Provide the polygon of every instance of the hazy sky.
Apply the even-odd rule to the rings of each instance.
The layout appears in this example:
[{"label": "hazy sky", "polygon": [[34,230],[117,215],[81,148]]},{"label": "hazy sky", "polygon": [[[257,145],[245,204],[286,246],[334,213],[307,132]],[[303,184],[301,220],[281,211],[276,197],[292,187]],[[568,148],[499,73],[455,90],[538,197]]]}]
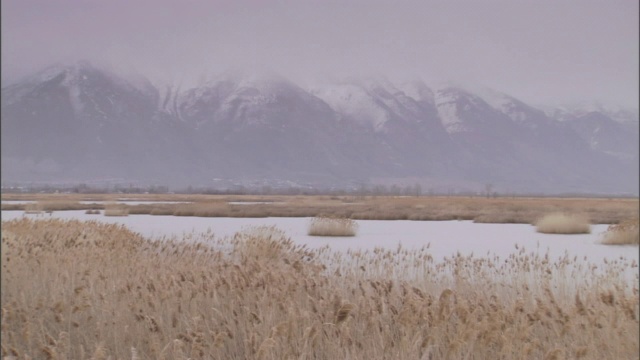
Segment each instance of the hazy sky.
[{"label": "hazy sky", "polygon": [[303,84],[329,76],[382,74],[396,81],[418,76],[431,85],[446,81],[486,85],[533,103],[556,103],[591,99],[638,108],[639,54],[638,0],[465,0],[383,1],[370,0],[334,1],[299,1],[91,0],[2,0],[2,83],[55,62],[65,63],[83,59],[128,71],[137,71],[156,81],[189,81],[221,72],[232,66],[267,67]]}]

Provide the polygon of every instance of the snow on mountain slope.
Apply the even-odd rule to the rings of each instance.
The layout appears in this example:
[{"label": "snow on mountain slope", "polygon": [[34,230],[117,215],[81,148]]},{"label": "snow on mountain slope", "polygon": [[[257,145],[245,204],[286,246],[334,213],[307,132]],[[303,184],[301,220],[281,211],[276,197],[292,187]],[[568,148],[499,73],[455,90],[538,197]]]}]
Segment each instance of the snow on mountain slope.
[{"label": "snow on mountain slope", "polygon": [[384,105],[393,115],[395,122],[415,123],[423,121],[424,113],[425,108],[418,103],[416,99],[409,96],[400,89],[385,78],[369,78],[361,81],[362,87],[380,103]]},{"label": "snow on mountain slope", "polygon": [[337,84],[326,86],[320,89],[312,89],[311,93],[326,102],[333,110],[347,118],[356,122],[360,125],[369,126],[376,131],[382,131],[386,122],[390,119],[389,111],[382,107],[366,90],[359,86],[352,84]]},{"label": "snow on mountain slope", "polygon": [[523,127],[534,131],[534,134],[545,136],[554,131],[559,131],[559,124],[545,113],[543,110],[535,108],[527,104],[522,101],[511,96],[488,88],[477,88],[474,92],[495,109],[506,115],[515,123]]},{"label": "snow on mountain slope", "polygon": [[595,112],[601,113],[613,120],[628,127],[633,128],[638,126],[640,118],[640,114],[638,108],[626,108],[619,106],[610,106],[595,102],[585,102],[583,103],[548,106],[540,106],[540,109],[544,111],[548,116],[559,121],[563,121],[575,119],[576,117]]},{"label": "snow on mountain slope", "polygon": [[[40,94],[56,88],[66,93],[70,104],[76,117],[81,118],[113,119],[115,117],[128,117],[132,114],[138,114],[144,110],[140,107],[141,103],[145,103],[145,107],[150,106],[157,101],[158,93],[154,86],[142,76],[136,76],[127,80],[107,70],[96,67],[84,60],[71,65],[65,66],[57,65],[49,67],[38,73],[3,89],[3,107],[10,106],[18,101],[24,100],[26,96],[36,97]],[[144,111],[150,111],[147,107]]]},{"label": "snow on mountain slope", "polygon": [[420,103],[425,103],[431,105],[435,105],[435,97],[434,93],[423,81],[419,80],[412,80],[414,81],[405,82],[398,85],[398,89],[402,91],[409,97]]},{"label": "snow on mountain slope", "polygon": [[601,112],[595,111],[576,116],[566,121],[567,124],[590,145],[592,149],[607,153],[617,157],[632,159],[638,153],[638,135],[637,131],[629,131],[624,124],[616,121]]},{"label": "snow on mountain slope", "polygon": [[[527,114],[525,113],[525,104],[518,100],[501,92],[486,88],[482,88],[476,92],[481,98],[494,108],[505,114],[514,121],[520,123],[524,123],[527,119]],[[533,109],[527,108],[526,110],[531,110]]]},{"label": "snow on mountain slope", "polygon": [[468,132],[480,129],[485,126],[492,127],[499,125],[496,121],[495,116],[491,117],[493,111],[481,98],[460,88],[452,87],[437,89],[435,95],[435,103],[441,123],[450,134],[455,133]]},{"label": "snow on mountain slope", "polygon": [[[231,122],[248,125],[269,124],[276,126],[287,126],[285,118],[291,120],[297,116],[303,120],[299,113],[305,109],[320,112],[327,112],[331,109],[318,98],[312,95],[282,76],[272,73],[243,72],[234,71],[225,73],[202,86],[185,91],[180,94],[178,102],[180,117],[198,127],[208,124]],[[275,113],[281,113],[288,110],[288,115],[283,114],[276,116]]]},{"label": "snow on mountain slope", "polygon": [[310,92],[330,105],[332,109],[346,118],[362,126],[367,126],[379,133],[389,131],[391,127],[413,127],[433,119],[434,115],[430,112],[433,100],[429,98],[429,89],[423,84],[416,83],[408,85],[409,90],[413,91],[412,96],[407,95],[403,90],[383,77],[370,78],[351,78],[332,84],[328,84],[314,88]]},{"label": "snow on mountain slope", "polygon": [[598,117],[589,113],[567,113],[564,123],[557,121],[536,108],[505,94],[476,91],[450,86],[433,91],[420,80],[398,85],[383,78],[350,79],[320,86],[309,92],[283,77],[272,73],[231,71],[191,89],[169,84],[159,91],[142,78],[121,77],[86,64],[75,64],[70,66],[52,67],[25,80],[2,89],[2,145],[3,169],[15,179],[52,179],[62,176],[84,178],[84,174],[175,182],[182,184],[210,184],[211,178],[308,180],[326,184],[381,178],[428,178],[446,182],[464,179],[469,184],[494,184],[499,192],[505,188],[524,191],[637,191],[637,175],[629,170],[636,170],[638,141],[627,121],[613,120],[609,115]]}]

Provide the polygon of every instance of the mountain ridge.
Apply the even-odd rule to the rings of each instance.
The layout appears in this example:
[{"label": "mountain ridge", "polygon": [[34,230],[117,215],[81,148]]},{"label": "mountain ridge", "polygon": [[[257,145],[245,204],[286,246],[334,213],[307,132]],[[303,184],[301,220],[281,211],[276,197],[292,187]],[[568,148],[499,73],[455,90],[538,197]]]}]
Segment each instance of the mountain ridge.
[{"label": "mountain ridge", "polygon": [[23,81],[2,88],[2,181],[50,180],[73,177],[81,182],[94,177],[118,177],[137,181],[163,183],[173,186],[212,185],[212,179],[257,179],[267,183],[288,180],[320,187],[372,183],[384,178],[415,178],[427,185],[443,186],[457,179],[476,186],[476,191],[491,183],[496,190],[522,192],[581,192],[638,194],[637,158],[638,136],[634,131],[633,110],[618,109],[597,117],[583,109],[539,109],[506,94],[481,92],[453,86],[433,89],[420,80],[396,85],[384,78],[349,79],[305,89],[275,73],[226,72],[196,87],[182,89],[178,87],[157,88],[144,78],[126,78],[87,63],[79,63],[69,66],[52,67]]}]

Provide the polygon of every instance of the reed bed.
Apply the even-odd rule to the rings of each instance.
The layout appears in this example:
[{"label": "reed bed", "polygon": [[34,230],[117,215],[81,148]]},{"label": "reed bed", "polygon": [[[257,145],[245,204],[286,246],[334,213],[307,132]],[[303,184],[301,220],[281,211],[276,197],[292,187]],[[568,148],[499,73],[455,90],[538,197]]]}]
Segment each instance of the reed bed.
[{"label": "reed bed", "polygon": [[587,234],[591,232],[590,224],[584,216],[576,214],[569,214],[560,212],[556,212],[544,216],[536,222],[536,231],[541,233],[554,234]]},{"label": "reed bed", "polygon": [[602,239],[601,243],[608,245],[640,245],[640,219],[636,218],[637,219],[629,219],[618,224],[609,226]]},{"label": "reed bed", "polygon": [[[158,203],[131,205],[126,205],[130,214],[140,214],[209,217],[313,217],[325,214],[357,220],[471,220],[484,223],[517,223],[534,224],[541,217],[552,212],[582,213],[591,224],[616,224],[626,219],[638,217],[640,213],[640,203],[637,198],[630,199],[580,198],[499,198],[443,196],[408,197],[380,196],[295,196],[221,195],[141,194],[135,195],[129,194],[126,198],[144,201],[187,201],[191,203]],[[109,194],[92,195],[80,194],[5,194],[3,200],[46,201],[57,206],[50,206],[50,210],[73,210],[104,209],[104,203],[82,204],[78,201],[115,201],[122,200],[123,195]],[[2,204],[2,210],[25,210],[29,204]],[[256,203],[247,206],[238,203]]]},{"label": "reed bed", "polygon": [[[119,225],[51,219],[35,220],[24,218],[2,223],[1,346],[2,358],[191,359],[392,359],[638,359],[639,343],[639,305],[637,263],[620,259],[597,265],[566,255],[557,259],[522,248],[509,258],[460,256],[434,261],[427,246],[420,249],[373,250],[336,253],[327,248],[312,250],[296,245],[276,228],[252,228],[228,238],[216,238],[212,232],[149,240]],[[629,278],[630,269],[637,273]]]},{"label": "reed bed", "polygon": [[351,219],[325,216],[320,216],[312,219],[309,225],[308,235],[313,236],[329,236],[352,237],[356,235],[358,227],[357,222]]},{"label": "reed bed", "polygon": [[43,213],[43,211],[41,207],[38,203],[30,203],[24,205],[24,212],[27,214],[39,214]]},{"label": "reed bed", "polygon": [[126,205],[114,203],[109,203],[105,204],[104,216],[117,217],[129,216],[129,207]]}]

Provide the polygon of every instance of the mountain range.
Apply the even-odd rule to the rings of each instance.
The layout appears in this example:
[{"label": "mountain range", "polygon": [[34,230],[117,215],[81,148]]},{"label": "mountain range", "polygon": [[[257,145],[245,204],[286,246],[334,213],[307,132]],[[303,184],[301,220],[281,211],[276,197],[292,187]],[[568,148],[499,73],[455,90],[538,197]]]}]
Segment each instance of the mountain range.
[{"label": "mountain range", "polygon": [[457,86],[431,88],[420,80],[395,84],[381,77],[346,79],[306,89],[275,73],[230,71],[188,90],[173,86],[156,86],[142,76],[122,76],[82,61],[71,65],[52,66],[1,89],[1,132],[2,182],[92,182],[108,179],[176,187],[217,185],[221,182],[269,185],[280,184],[326,188],[346,188],[355,184],[420,184],[423,189],[479,191],[489,186],[499,192],[638,194],[639,149],[638,110],[587,106],[535,107],[506,94],[487,89],[473,90]]}]

